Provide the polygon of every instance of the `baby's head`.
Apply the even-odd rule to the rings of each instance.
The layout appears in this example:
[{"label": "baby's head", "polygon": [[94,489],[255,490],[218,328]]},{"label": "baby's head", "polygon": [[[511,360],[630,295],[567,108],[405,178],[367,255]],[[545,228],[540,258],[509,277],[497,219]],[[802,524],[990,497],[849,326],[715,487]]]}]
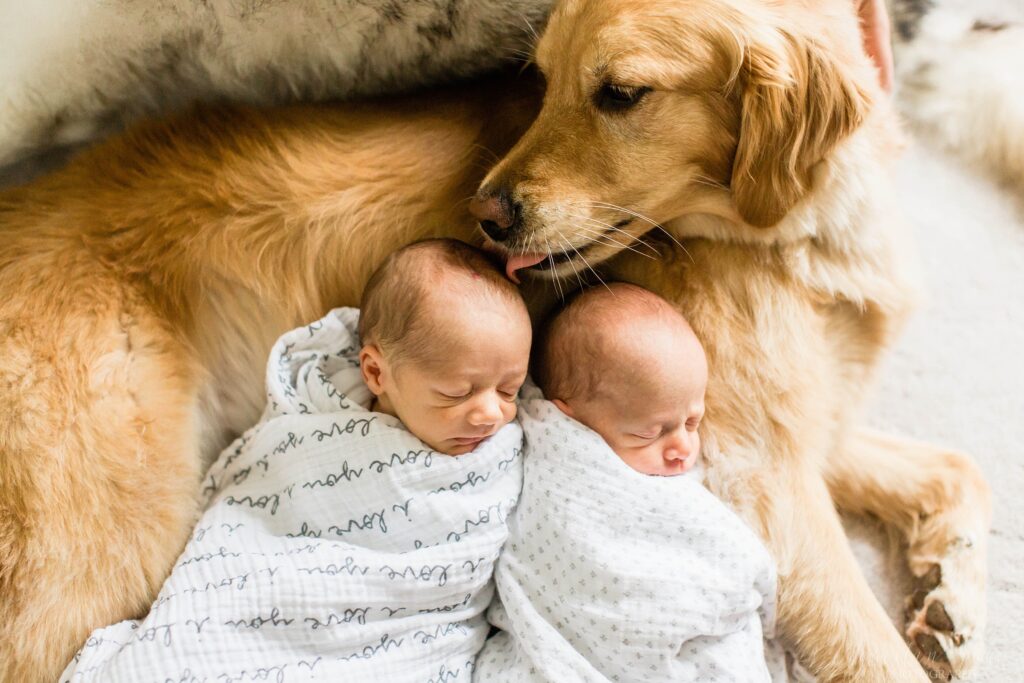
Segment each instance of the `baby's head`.
[{"label": "baby's head", "polygon": [[359,331],[361,340],[360,363],[364,379],[376,398],[375,409],[398,417],[411,432],[436,451],[452,455],[466,454],[516,416],[516,395],[527,374],[532,331],[528,312],[518,290],[487,255],[457,240],[435,239],[419,242],[393,253],[371,277],[363,293]]},{"label": "baby's head", "polygon": [[538,351],[535,376],[542,390],[562,411],[597,432],[630,467],[645,474],[669,476],[684,473],[695,463],[701,446],[697,430],[704,413],[704,397],[708,376],[707,361],[701,345],[686,320],[664,299],[636,285],[617,283],[584,291],[554,318]]}]

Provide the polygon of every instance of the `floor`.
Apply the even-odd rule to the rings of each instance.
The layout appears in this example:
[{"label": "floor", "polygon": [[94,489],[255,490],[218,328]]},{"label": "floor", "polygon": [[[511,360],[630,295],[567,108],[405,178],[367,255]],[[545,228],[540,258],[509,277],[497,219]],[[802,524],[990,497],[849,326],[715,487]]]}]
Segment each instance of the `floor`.
[{"label": "floor", "polygon": [[[882,429],[945,445],[974,455],[983,470],[993,491],[994,523],[989,543],[987,654],[971,681],[990,683],[1024,682],[1024,639],[1019,628],[1024,621],[1024,477],[1024,211],[1024,192],[989,181],[983,172],[966,169],[959,161],[918,144],[909,149],[900,167],[898,183],[905,199],[904,208],[914,228],[927,282],[928,297],[886,362],[869,410],[869,423]],[[848,527],[858,555],[895,620],[901,619],[906,578],[883,535],[866,523],[852,520]]]}]

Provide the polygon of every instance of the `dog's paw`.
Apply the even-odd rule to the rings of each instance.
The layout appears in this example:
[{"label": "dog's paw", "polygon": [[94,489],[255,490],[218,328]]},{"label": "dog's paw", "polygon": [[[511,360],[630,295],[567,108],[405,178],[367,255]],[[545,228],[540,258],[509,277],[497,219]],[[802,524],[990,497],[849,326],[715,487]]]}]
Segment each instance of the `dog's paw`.
[{"label": "dog's paw", "polygon": [[961,539],[956,543],[957,547],[941,559],[935,557],[926,570],[916,575],[916,590],[907,600],[905,634],[916,655],[934,680],[948,681],[955,677],[965,677],[980,660],[984,649],[983,630],[985,617],[984,576],[978,575],[977,556],[980,550],[969,541]]}]

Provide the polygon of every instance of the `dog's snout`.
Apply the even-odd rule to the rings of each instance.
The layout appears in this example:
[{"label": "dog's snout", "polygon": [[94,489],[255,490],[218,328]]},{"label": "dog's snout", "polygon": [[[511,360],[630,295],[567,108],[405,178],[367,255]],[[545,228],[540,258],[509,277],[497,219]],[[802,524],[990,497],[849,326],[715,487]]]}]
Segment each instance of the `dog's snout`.
[{"label": "dog's snout", "polygon": [[492,222],[499,228],[504,230],[511,227],[515,219],[515,210],[507,189],[501,188],[495,192],[481,189],[469,204],[470,211],[478,220]]},{"label": "dog's snout", "polygon": [[519,223],[520,209],[518,203],[513,202],[508,191],[504,187],[494,191],[489,191],[481,189],[470,203],[469,208],[472,215],[479,220],[481,229],[493,240],[499,242],[507,240],[515,231]]},{"label": "dog's snout", "polygon": [[497,242],[504,241],[508,236],[508,231],[500,228],[495,222],[487,220],[481,220],[479,223],[482,230],[493,240]]}]

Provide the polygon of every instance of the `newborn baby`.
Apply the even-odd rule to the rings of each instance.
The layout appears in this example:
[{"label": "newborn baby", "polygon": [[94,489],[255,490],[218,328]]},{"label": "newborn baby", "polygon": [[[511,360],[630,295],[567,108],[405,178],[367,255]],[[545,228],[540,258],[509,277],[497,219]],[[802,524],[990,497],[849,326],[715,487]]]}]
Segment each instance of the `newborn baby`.
[{"label": "newborn baby", "polygon": [[517,394],[527,374],[532,332],[529,316],[518,290],[477,250],[454,240],[427,240],[398,251],[372,276],[363,293],[359,331],[363,346],[359,356],[363,377],[375,397],[371,409],[398,417],[408,429],[435,450],[452,456],[467,453],[515,417]]},{"label": "newborn baby", "polygon": [[556,316],[539,348],[535,375],[550,403],[533,387],[524,388],[520,417],[526,438],[523,493],[510,524],[510,534],[495,571],[499,597],[488,616],[500,632],[489,639],[477,661],[474,681],[648,681],[771,681],[762,639],[772,631],[776,575],[770,556],[752,531],[703,487],[692,471],[699,455],[698,428],[703,415],[707,364],[702,348],[686,321],[664,299],[633,285],[614,284],[584,291]]},{"label": "newborn baby", "polygon": [[467,679],[489,629],[484,615],[493,595],[492,569],[507,535],[507,518],[521,494],[522,431],[515,421],[515,396],[527,371],[531,332],[527,311],[516,289],[483,253],[453,240],[431,240],[410,246],[389,257],[366,286],[365,315],[346,307],[283,335],[272,349],[267,370],[267,408],[261,421],[219,456],[206,476],[207,505],[193,535],[146,618],[94,631],[61,680],[85,681],[194,680],[259,680],[422,681]]},{"label": "newborn baby", "polygon": [[633,285],[615,283],[583,294],[553,320],[537,356],[536,379],[545,396],[567,415],[597,432],[628,466],[644,474],[670,476],[684,473],[693,467],[700,453],[699,426],[704,413],[704,397],[708,376],[707,361],[702,347],[686,320],[663,299]]}]

